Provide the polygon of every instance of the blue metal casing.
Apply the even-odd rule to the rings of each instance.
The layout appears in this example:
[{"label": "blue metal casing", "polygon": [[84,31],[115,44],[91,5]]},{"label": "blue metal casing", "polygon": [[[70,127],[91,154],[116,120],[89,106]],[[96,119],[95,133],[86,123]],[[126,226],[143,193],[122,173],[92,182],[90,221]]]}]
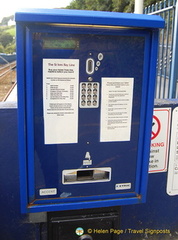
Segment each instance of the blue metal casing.
[{"label": "blue metal casing", "polygon": [[157,16],[71,10],[37,10],[20,11],[16,13],[17,31],[17,64],[18,86],[19,126],[20,172],[21,192],[21,206],[22,212],[52,211],[102,207],[140,203],[145,201],[147,184],[149,155],[149,150],[154,94],[154,84],[158,37],[158,28],[163,27],[165,22]]}]

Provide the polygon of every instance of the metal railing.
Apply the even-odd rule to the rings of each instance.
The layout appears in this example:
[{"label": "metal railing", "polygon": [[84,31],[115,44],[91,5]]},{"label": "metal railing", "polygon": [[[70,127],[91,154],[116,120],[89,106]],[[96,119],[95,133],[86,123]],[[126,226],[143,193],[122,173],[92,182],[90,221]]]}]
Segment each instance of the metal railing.
[{"label": "metal railing", "polygon": [[145,8],[145,14],[156,14],[161,16],[165,21],[165,28],[160,30],[159,43],[159,50],[157,64],[157,76],[156,85],[155,98],[162,99],[175,97],[173,93],[172,83],[173,81],[172,77],[173,59],[174,38],[176,11],[176,0],[165,0],[158,3],[152,5]]}]

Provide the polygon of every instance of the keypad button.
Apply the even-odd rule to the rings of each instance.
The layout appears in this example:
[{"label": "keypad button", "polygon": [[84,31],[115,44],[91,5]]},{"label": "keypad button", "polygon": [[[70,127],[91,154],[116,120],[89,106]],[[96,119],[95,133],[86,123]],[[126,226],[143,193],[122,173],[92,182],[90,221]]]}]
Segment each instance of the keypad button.
[{"label": "keypad button", "polygon": [[90,100],[91,100],[91,95],[87,95],[87,99]]},{"label": "keypad button", "polygon": [[82,89],[81,93],[82,91],[82,94],[85,94],[86,93],[86,89]]},{"label": "keypad button", "polygon": [[88,83],[87,86],[90,90],[92,87],[92,83]]},{"label": "keypad button", "polygon": [[97,105],[97,101],[93,101],[93,105],[96,106]]},{"label": "keypad button", "polygon": [[89,88],[87,91],[88,94],[91,94],[92,90]]},{"label": "keypad button", "polygon": [[82,106],[85,106],[86,104],[85,100],[84,102],[83,100],[81,103]]},{"label": "keypad button", "polygon": [[91,106],[91,101],[87,101],[87,105],[90,106]]},{"label": "keypad button", "polygon": [[93,94],[97,95],[95,94],[97,94],[97,89],[93,89]]},{"label": "keypad button", "polygon": [[93,95],[93,100],[97,100],[97,95]]}]

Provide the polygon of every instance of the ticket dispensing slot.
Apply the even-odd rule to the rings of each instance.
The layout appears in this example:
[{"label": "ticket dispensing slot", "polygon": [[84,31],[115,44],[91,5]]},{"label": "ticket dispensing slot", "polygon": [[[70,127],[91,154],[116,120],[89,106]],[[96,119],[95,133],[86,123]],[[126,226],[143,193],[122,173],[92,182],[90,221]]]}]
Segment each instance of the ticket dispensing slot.
[{"label": "ticket dispensing slot", "polygon": [[111,168],[95,168],[91,169],[87,168],[88,169],[80,169],[64,170],[62,174],[63,176],[63,184],[85,183],[98,182],[110,181],[111,179]]}]

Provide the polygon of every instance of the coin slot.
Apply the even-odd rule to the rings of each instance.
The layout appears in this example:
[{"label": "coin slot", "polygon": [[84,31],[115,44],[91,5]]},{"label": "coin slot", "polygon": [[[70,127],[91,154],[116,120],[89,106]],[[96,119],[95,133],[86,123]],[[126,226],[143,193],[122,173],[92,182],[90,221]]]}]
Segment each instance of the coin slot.
[{"label": "coin slot", "polygon": [[94,73],[94,67],[95,63],[93,59],[92,58],[88,58],[90,59],[87,59],[86,64],[86,70],[87,74],[91,75],[92,74]]}]

